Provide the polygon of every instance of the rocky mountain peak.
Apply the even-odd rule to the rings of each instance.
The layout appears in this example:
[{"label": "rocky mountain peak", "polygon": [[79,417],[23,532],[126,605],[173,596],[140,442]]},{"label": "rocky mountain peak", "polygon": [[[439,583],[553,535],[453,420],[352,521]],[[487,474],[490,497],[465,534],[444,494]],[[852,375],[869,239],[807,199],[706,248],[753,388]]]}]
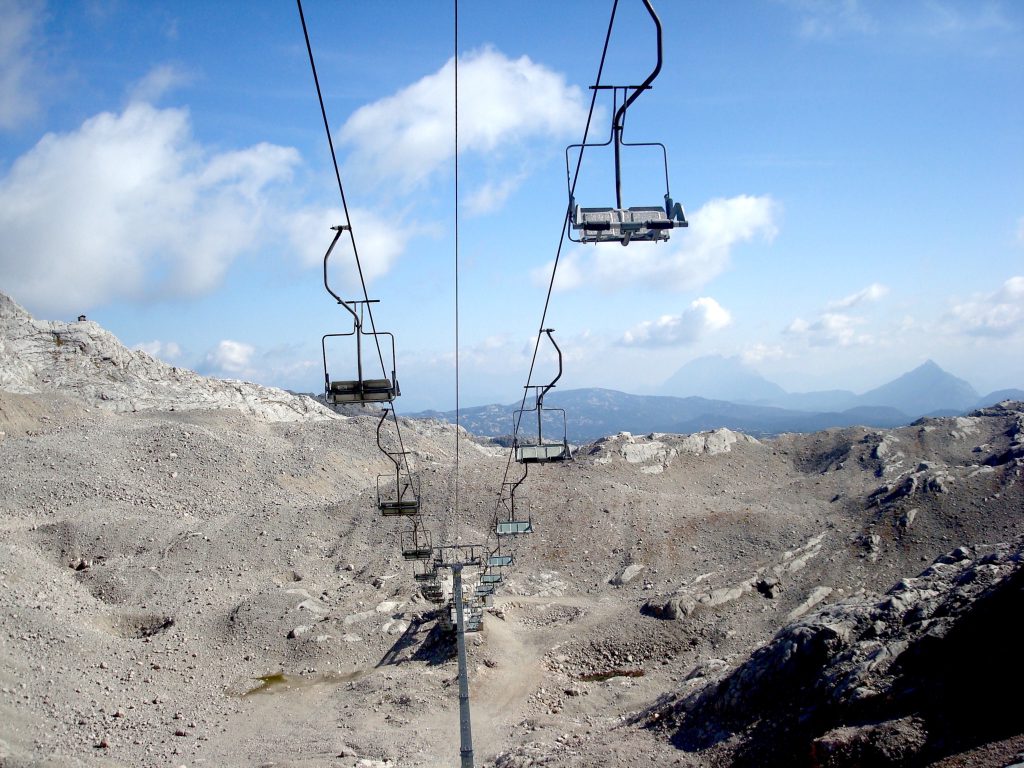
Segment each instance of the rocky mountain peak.
[{"label": "rocky mountain peak", "polygon": [[155,410],[238,410],[267,421],[293,421],[338,418],[329,409],[307,397],[293,395],[283,390],[240,381],[207,378],[189,370],[168,365],[144,352],[128,349],[113,335],[93,321],[76,322],[38,321],[10,297],[0,292],[0,389],[21,394],[57,393],[71,396],[94,406],[120,411]]}]

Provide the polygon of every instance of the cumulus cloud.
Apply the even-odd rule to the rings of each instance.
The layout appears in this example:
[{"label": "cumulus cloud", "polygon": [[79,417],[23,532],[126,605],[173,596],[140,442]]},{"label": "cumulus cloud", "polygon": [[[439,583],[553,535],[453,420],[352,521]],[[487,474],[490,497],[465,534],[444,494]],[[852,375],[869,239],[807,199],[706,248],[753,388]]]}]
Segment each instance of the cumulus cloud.
[{"label": "cumulus cloud", "polygon": [[829,39],[841,35],[853,33],[860,34],[870,34],[876,32],[878,27],[877,23],[859,0],[788,0],[788,4],[798,12],[800,18],[798,32],[800,36],[809,39]]},{"label": "cumulus cloud", "polygon": [[241,342],[226,339],[220,341],[217,346],[206,354],[203,365],[205,370],[215,373],[231,375],[233,377],[244,377],[252,372],[252,365],[255,348],[251,345]]},{"label": "cumulus cloud", "polygon": [[39,108],[38,95],[42,91],[37,81],[37,74],[41,65],[33,43],[33,37],[40,22],[42,11],[42,3],[22,0],[0,0],[0,129],[11,130],[36,114]]},{"label": "cumulus cloud", "polygon": [[731,324],[732,320],[730,313],[711,297],[702,297],[695,300],[679,315],[664,315],[656,320],[642,322],[626,332],[620,340],[621,345],[653,348],[678,346],[691,344],[707,333],[719,330]]},{"label": "cumulus cloud", "polygon": [[[352,227],[364,276],[368,283],[388,272],[403,252],[410,237],[415,233],[415,229],[395,224],[395,219],[386,219],[370,209],[349,208]],[[324,255],[334,236],[331,227],[345,223],[343,211],[339,208],[321,208],[296,211],[284,216],[280,223],[286,232],[294,254],[301,264],[308,267],[322,264]],[[339,287],[359,287],[358,272],[348,232],[344,232],[332,253],[330,261],[332,283],[340,277]]]},{"label": "cumulus cloud", "polygon": [[254,246],[289,213],[275,206],[271,191],[289,178],[300,157],[294,149],[263,143],[242,150],[212,153],[193,140],[187,112],[134,103],[120,113],[100,113],[69,134],[47,134],[15,163],[0,183],[0,264],[9,290],[36,311],[57,312],[90,307],[117,298],[137,299],[154,295],[194,296],[215,288],[234,259]]},{"label": "cumulus cloud", "polygon": [[888,287],[878,283],[874,283],[861,290],[828,304],[828,309],[848,309],[862,303],[876,301],[885,296],[888,292]]},{"label": "cumulus cloud", "polygon": [[1008,18],[1000,4],[991,2],[961,5],[957,6],[949,3],[939,2],[930,2],[924,9],[930,14],[926,24],[926,32],[934,37],[945,38],[981,33],[1008,31],[1015,31],[1016,24]]},{"label": "cumulus cloud", "polygon": [[142,342],[135,345],[131,348],[145,352],[153,357],[169,362],[177,361],[182,356],[182,349],[177,343],[172,341],[166,342],[158,340],[152,340],[154,341]]},{"label": "cumulus cloud", "polygon": [[1015,276],[1010,278],[996,291],[989,294],[977,294],[968,301],[953,306],[950,314],[956,328],[962,332],[970,335],[1002,338],[1019,334],[1024,326],[1024,276]]},{"label": "cumulus cloud", "polygon": [[320,359],[312,360],[306,357],[306,352],[297,345],[284,344],[269,348],[260,348],[247,343],[228,339],[224,339],[206,353],[198,367],[201,373],[213,377],[244,380],[274,386],[286,387],[298,391],[310,391],[322,385]]},{"label": "cumulus cloud", "polygon": [[749,365],[757,364],[766,360],[774,360],[779,359],[785,356],[785,351],[780,345],[768,345],[758,342],[748,347],[742,351],[741,356],[742,361]]},{"label": "cumulus cloud", "polygon": [[[461,152],[493,152],[509,144],[521,142],[536,136],[563,136],[578,130],[585,120],[586,112],[582,90],[566,84],[564,77],[523,56],[513,60],[491,47],[462,55],[459,60],[459,140]],[[454,59],[450,59],[441,69],[394,94],[357,110],[338,131],[341,143],[351,148],[350,164],[367,177],[383,182],[397,182],[409,188],[422,184],[438,171],[449,166],[454,152]]]},{"label": "cumulus cloud", "polygon": [[191,76],[173,65],[162,65],[153,69],[131,87],[129,97],[129,102],[141,102],[154,103],[169,91],[187,84],[192,80]]},{"label": "cumulus cloud", "polygon": [[488,181],[469,193],[465,202],[466,211],[471,215],[482,215],[500,209],[508,198],[512,194],[519,188],[526,177],[526,173],[519,173],[498,181]]},{"label": "cumulus cloud", "polygon": [[[689,290],[706,284],[728,267],[734,246],[760,238],[769,242],[776,236],[779,206],[770,196],[741,196],[711,200],[689,216],[690,228],[674,230],[668,243],[632,243],[625,248],[617,243],[604,243],[579,247],[567,253],[559,265],[555,286],[559,290],[569,290],[590,283],[606,289],[616,289],[634,282],[672,290]],[[551,262],[531,273],[536,283],[546,284],[551,275]]]},{"label": "cumulus cloud", "polygon": [[825,312],[811,322],[796,317],[784,331],[789,335],[803,339],[812,346],[839,346],[844,347],[871,342],[871,338],[865,334],[858,334],[857,329],[865,321],[861,318],[841,313]]}]

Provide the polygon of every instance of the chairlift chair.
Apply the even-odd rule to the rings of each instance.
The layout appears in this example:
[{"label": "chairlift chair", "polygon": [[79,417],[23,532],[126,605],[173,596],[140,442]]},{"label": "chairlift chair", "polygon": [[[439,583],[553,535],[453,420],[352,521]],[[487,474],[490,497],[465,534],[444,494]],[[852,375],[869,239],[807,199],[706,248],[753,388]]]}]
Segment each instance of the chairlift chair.
[{"label": "chairlift chair", "polygon": [[532,521],[526,521],[506,520],[504,521],[498,521],[496,525],[496,534],[499,536],[520,535],[531,534],[534,532],[532,526]]},{"label": "chairlift chair", "polygon": [[[668,240],[672,228],[689,226],[682,205],[673,201],[669,187],[667,150],[661,142],[627,142],[623,140],[624,124],[627,110],[643,91],[650,89],[662,66],[662,30],[661,23],[649,0],[642,0],[656,27],[657,64],[640,86],[592,86],[596,89],[613,90],[613,118],[609,138],[606,142],[569,145],[566,150],[566,162],[569,191],[570,241],[585,243],[619,242],[623,245],[640,241],[655,242]],[[582,207],[577,204],[573,194],[570,154],[576,149],[581,153],[588,147],[605,147],[610,144],[614,147],[614,160],[616,207]],[[622,188],[621,155],[623,147],[659,147],[664,169],[665,187],[663,205],[624,207],[622,201]],[[576,230],[578,237],[573,237],[572,230]],[[620,92],[622,96],[622,104],[618,103]]]},{"label": "chairlift chair", "polygon": [[492,572],[484,571],[480,577],[481,584],[498,584],[503,582],[503,575],[499,572]]},{"label": "chairlift chair", "polygon": [[427,584],[432,583],[439,583],[438,572],[431,564],[424,562],[422,566],[421,570],[414,570],[414,580],[418,582]]},{"label": "chairlift chair", "polygon": [[410,561],[423,560],[429,560],[433,555],[430,533],[416,520],[411,526],[400,533],[400,545],[403,558]]},{"label": "chairlift chair", "polygon": [[502,555],[497,549],[488,555],[486,562],[486,567],[503,567],[512,565],[514,559],[512,555]]},{"label": "chairlift chair", "polygon": [[377,475],[377,504],[383,516],[388,517],[400,516],[411,517],[420,513],[419,477],[409,470],[408,452],[395,452],[387,450],[383,444],[381,432],[384,422],[393,411],[385,407],[378,422],[376,435],[378,447],[394,465],[394,474]]},{"label": "chairlift chair", "polygon": [[[513,414],[513,443],[516,461],[524,464],[558,462],[573,458],[567,439],[565,409],[544,407],[544,399],[548,392],[553,389],[563,373],[562,352],[553,338],[554,329],[542,329],[556,350],[558,358],[558,373],[548,385],[526,385],[526,389],[534,389],[534,405],[530,408],[521,408]],[[544,440],[544,413],[561,415],[561,441],[553,442]],[[524,415],[536,413],[537,433],[535,440],[532,435],[528,439],[521,436],[520,428]]]},{"label": "chairlift chair", "polygon": [[[326,334],[322,337],[322,346],[326,400],[331,405],[390,402],[400,395],[400,388],[397,380],[394,335],[388,332],[378,331],[373,327],[371,312],[371,329],[367,331],[364,324],[365,314],[370,311],[369,306],[379,300],[343,300],[330,286],[328,280],[328,261],[342,233],[348,226],[333,227],[336,233],[324,257],[323,267],[324,285],[327,291],[352,317],[353,326],[350,332]],[[333,380],[329,374],[326,338],[337,338],[354,336],[356,344],[356,367],[357,375],[355,379]],[[365,337],[372,337],[375,347],[380,351],[379,337],[386,337],[390,340],[391,354],[391,378],[368,378],[364,377],[363,342]],[[382,372],[386,369],[382,350],[379,356]]]},{"label": "chairlift chair", "polygon": [[529,469],[528,464],[523,465],[523,475],[517,481],[504,483],[495,518],[495,532],[498,537],[507,536],[524,535],[533,533],[532,518],[529,513],[529,504],[524,494],[518,491],[519,487],[527,477]]}]

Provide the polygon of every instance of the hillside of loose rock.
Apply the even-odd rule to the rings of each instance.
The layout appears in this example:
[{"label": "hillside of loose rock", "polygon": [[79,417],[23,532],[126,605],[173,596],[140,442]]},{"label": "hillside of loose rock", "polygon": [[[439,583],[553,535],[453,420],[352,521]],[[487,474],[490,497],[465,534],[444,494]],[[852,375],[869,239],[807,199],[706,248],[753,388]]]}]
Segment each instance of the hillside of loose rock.
[{"label": "hillside of loose rock", "polygon": [[92,321],[66,322],[36,320],[12,299],[0,291],[0,390],[25,394],[63,394],[91,405],[120,411],[161,410],[237,410],[268,421],[293,421],[331,418],[333,413],[310,398],[246,382],[206,378],[188,370],[168,365],[141,351],[127,349],[111,334]]},{"label": "hillside of loose rock", "polygon": [[[1016,723],[963,717],[965,711],[990,714],[999,681],[1015,690],[1007,643],[1019,605],[1024,408],[1006,403],[956,419],[928,419],[893,431],[855,427],[761,441],[724,429],[689,435],[614,435],[579,449],[574,462],[532,468],[522,488],[537,532],[506,547],[517,557],[480,632],[469,639],[476,762],[496,766],[758,765],[754,755],[846,766],[880,754],[912,755],[919,764],[1005,765],[1024,746]],[[397,551],[399,523],[382,519],[375,507],[375,478],[389,466],[375,446],[376,412],[356,409],[345,418],[256,386],[205,379],[126,350],[95,324],[49,324],[7,305],[0,330],[0,765],[442,766],[458,760],[458,707],[454,647]],[[439,422],[402,420],[403,437],[423,484],[423,504],[436,543],[485,542],[507,458],[504,450],[461,436],[459,510],[453,510],[455,430]]]}]

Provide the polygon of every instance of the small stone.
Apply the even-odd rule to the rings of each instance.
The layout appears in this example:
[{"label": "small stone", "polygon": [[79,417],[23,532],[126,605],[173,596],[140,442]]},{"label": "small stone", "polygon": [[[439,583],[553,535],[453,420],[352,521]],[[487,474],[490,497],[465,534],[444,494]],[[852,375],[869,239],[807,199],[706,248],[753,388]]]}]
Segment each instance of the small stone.
[{"label": "small stone", "polygon": [[174,735],[177,737],[183,737],[187,736],[187,732],[183,729],[178,729],[174,731]]}]

